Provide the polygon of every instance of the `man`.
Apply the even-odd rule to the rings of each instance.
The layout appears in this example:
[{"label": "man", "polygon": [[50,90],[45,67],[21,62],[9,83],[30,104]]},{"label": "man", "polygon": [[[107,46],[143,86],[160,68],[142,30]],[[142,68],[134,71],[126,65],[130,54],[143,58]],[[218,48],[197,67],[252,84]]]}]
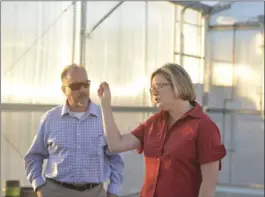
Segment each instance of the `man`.
[{"label": "man", "polygon": [[[120,191],[120,187],[123,181],[123,176],[124,164],[120,155],[109,152],[105,141],[101,114],[100,107],[91,101],[89,91],[90,85],[85,68],[75,64],[65,67],[61,75],[62,90],[66,97],[66,103],[50,110],[43,116],[39,129],[33,142],[24,159],[27,177],[36,192],[38,197],[117,197]],[[110,182],[106,193],[103,187],[103,182],[109,178]],[[44,175],[42,176],[43,159],[47,159],[47,163]]]}]

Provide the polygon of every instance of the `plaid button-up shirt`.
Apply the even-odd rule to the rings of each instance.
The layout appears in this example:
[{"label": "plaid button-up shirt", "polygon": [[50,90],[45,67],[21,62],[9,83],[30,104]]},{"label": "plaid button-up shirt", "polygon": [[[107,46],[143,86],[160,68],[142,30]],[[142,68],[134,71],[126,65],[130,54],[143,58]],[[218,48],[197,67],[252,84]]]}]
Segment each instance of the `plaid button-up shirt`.
[{"label": "plaid button-up shirt", "polygon": [[[120,187],[123,181],[124,164],[120,155],[115,153],[109,153],[104,135],[101,113],[100,107],[92,102],[91,101],[89,107],[83,118],[79,119],[75,117],[73,112],[70,111],[66,104],[64,105],[58,106],[48,111],[42,118],[40,126],[32,144],[24,159],[27,177],[35,190],[39,186],[45,183],[45,177],[49,177],[61,182],[72,183],[101,183],[109,179],[108,192],[118,195],[120,194]],[[42,177],[42,166],[44,159],[47,159],[47,163],[44,175]]]}]

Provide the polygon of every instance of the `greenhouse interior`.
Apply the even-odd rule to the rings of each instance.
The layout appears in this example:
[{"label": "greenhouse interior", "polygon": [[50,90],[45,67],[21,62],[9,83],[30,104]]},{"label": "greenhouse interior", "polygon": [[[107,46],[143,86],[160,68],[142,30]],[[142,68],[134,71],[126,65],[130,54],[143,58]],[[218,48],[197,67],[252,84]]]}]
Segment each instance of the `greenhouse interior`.
[{"label": "greenhouse interior", "polygon": [[[60,75],[64,67],[72,63],[80,64],[85,67],[91,80],[90,96],[95,103],[99,103],[97,89],[100,82],[106,81],[112,86],[112,102],[114,114],[120,131],[126,134],[157,111],[150,102],[149,87],[149,77],[153,71],[168,62],[174,62],[184,67],[191,77],[195,87],[197,101],[218,126],[221,132],[222,141],[226,146],[227,154],[223,161],[223,165],[216,190],[218,197],[245,197],[264,196],[264,2],[260,1],[237,2],[231,1],[101,1],[2,1],[1,6],[1,142],[1,188],[3,188],[6,180],[19,180],[21,185],[27,187],[31,186],[25,174],[23,158],[31,144],[40,123],[41,116],[49,109],[64,102],[65,97],[61,91],[61,82]],[[121,189],[121,196],[138,195],[142,187],[145,169],[143,156],[134,151],[122,153],[125,164],[125,177]]]}]

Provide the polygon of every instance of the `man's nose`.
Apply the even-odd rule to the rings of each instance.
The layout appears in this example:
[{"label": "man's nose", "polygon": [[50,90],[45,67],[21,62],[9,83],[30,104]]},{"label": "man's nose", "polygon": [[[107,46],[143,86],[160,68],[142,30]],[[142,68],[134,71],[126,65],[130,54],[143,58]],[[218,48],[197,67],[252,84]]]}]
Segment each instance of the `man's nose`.
[{"label": "man's nose", "polygon": [[80,91],[82,92],[87,91],[87,88],[86,88],[82,85],[79,90]]}]

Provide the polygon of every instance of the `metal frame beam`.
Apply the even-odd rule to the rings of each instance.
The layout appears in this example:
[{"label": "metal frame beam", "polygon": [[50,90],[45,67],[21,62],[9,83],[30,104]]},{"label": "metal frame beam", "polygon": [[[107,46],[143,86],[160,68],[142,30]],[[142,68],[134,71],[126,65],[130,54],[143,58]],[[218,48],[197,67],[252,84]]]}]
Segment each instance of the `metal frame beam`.
[{"label": "metal frame beam", "polygon": [[[53,105],[45,104],[47,105],[39,104],[29,104],[9,103],[1,103],[0,108],[1,112],[44,112],[56,106],[57,105]],[[128,113],[154,113],[159,111],[158,109],[154,107],[134,106],[112,106],[113,112]],[[259,115],[265,112],[257,110],[241,109],[233,109],[223,108],[205,107],[205,112],[210,113],[231,113],[248,114]]]},{"label": "metal frame beam", "polygon": [[[0,106],[0,110],[3,112],[44,112],[56,106],[57,105],[53,105],[45,104],[47,105],[39,104],[28,104],[10,103],[2,103]],[[130,113],[138,113],[140,112],[153,113],[158,111],[158,109],[154,107],[150,107],[134,106],[136,107],[130,106],[112,106],[113,112]]]},{"label": "metal frame beam", "polygon": [[260,29],[261,25],[261,23],[259,22],[249,22],[247,23],[239,23],[228,25],[209,25],[209,29],[210,31],[213,30],[233,30],[235,28],[237,30],[254,29]]},{"label": "metal frame beam", "polygon": [[94,31],[95,31],[97,27],[109,17],[117,8],[121,6],[121,4],[125,2],[126,1],[121,1],[116,5],[107,13],[98,21],[88,33],[85,33],[86,38],[87,37],[90,37],[93,32]]}]

